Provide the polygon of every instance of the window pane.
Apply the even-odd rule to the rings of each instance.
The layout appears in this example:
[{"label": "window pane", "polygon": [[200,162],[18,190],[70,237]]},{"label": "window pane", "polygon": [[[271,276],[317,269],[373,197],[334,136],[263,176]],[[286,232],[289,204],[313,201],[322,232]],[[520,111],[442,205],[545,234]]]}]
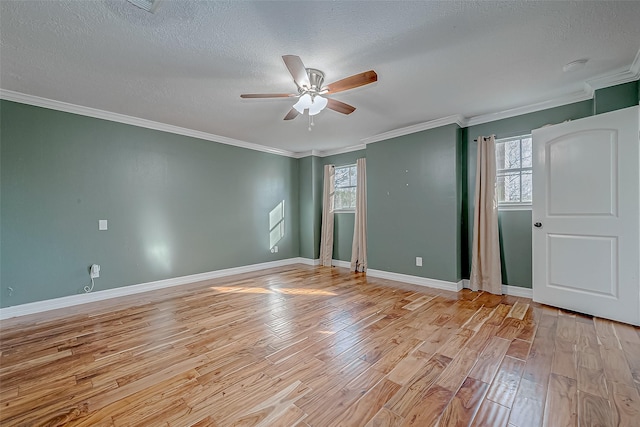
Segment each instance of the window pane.
[{"label": "window pane", "polygon": [[496,165],[497,169],[505,169],[505,143],[503,142],[499,142],[501,143],[496,143]]},{"label": "window pane", "polygon": [[521,193],[522,191],[521,200],[523,202],[532,202],[532,171],[522,171],[522,176]]},{"label": "window pane", "polygon": [[522,168],[528,167],[532,167],[532,140],[529,136],[529,138],[522,138]]},{"label": "window pane", "polygon": [[356,189],[352,187],[341,189],[336,189],[335,196],[335,210],[354,209],[355,207],[355,203],[356,195],[355,197]]},{"label": "window pane", "polygon": [[335,188],[343,187],[345,186],[349,186],[349,168],[335,168]]},{"label": "window pane", "polygon": [[520,172],[511,172],[498,175],[496,183],[498,202],[508,202],[506,203],[520,202]]},{"label": "window pane", "polygon": [[357,168],[356,166],[352,166],[351,168],[350,166],[350,185],[352,186],[356,186],[357,184]]},{"label": "window pane", "polygon": [[505,169],[520,168],[520,140],[512,140],[504,143],[505,147]]}]

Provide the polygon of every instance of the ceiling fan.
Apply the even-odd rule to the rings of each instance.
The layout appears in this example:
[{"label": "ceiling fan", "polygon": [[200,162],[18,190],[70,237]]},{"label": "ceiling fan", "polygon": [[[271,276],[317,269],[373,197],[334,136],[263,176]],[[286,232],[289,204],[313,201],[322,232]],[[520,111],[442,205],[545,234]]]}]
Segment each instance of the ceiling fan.
[{"label": "ceiling fan", "polygon": [[356,108],[343,102],[322,96],[337,93],[372,83],[377,81],[377,74],[372,70],[353,75],[324,86],[324,73],[317,69],[305,67],[300,57],[293,55],[283,55],[283,60],[297,87],[297,93],[261,94],[242,94],[240,98],[299,98],[293,107],[284,118],[284,120],[292,120],[306,111],[310,117],[322,111],[325,107],[343,114],[351,114]]}]

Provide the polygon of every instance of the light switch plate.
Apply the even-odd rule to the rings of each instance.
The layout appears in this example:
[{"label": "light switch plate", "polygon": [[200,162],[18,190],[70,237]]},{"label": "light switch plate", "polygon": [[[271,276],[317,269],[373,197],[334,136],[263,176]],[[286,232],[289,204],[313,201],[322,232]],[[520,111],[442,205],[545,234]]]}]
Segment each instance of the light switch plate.
[{"label": "light switch plate", "polygon": [[108,224],[107,220],[99,220],[99,229],[100,231],[109,229],[108,228]]},{"label": "light switch plate", "polygon": [[422,265],[422,257],[416,257],[416,266],[417,266],[421,267]]}]

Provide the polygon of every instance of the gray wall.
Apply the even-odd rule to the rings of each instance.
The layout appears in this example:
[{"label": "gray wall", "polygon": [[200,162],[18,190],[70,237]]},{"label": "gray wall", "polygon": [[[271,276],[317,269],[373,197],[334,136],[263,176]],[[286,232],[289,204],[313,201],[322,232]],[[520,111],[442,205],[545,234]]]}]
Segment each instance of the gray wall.
[{"label": "gray wall", "polygon": [[[455,282],[461,280],[460,256],[461,252],[460,241],[461,199],[460,178],[460,129],[456,124],[437,128],[367,145],[368,225],[368,262],[369,268]],[[417,267],[414,260],[418,256],[423,257],[423,267]]]},{"label": "gray wall", "polygon": [[[96,290],[100,290],[191,274],[300,256],[299,240],[298,160],[193,138],[10,102],[0,103],[1,139],[1,252],[1,307],[81,293],[89,281],[88,266],[95,262],[102,266],[100,278],[96,280]],[[285,200],[286,216],[285,235],[276,254],[270,253],[268,214],[281,200]],[[98,219],[108,219],[109,231],[98,231]],[[8,286],[14,289],[13,296],[8,297]]]}]

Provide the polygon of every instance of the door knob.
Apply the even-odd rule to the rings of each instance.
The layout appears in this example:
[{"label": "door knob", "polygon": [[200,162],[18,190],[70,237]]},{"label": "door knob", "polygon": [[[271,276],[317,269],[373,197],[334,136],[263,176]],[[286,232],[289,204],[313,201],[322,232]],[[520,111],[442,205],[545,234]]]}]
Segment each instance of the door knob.
[{"label": "door knob", "polygon": [[536,228],[540,228],[542,227],[542,223],[541,222],[538,222],[534,223],[534,225]]}]

